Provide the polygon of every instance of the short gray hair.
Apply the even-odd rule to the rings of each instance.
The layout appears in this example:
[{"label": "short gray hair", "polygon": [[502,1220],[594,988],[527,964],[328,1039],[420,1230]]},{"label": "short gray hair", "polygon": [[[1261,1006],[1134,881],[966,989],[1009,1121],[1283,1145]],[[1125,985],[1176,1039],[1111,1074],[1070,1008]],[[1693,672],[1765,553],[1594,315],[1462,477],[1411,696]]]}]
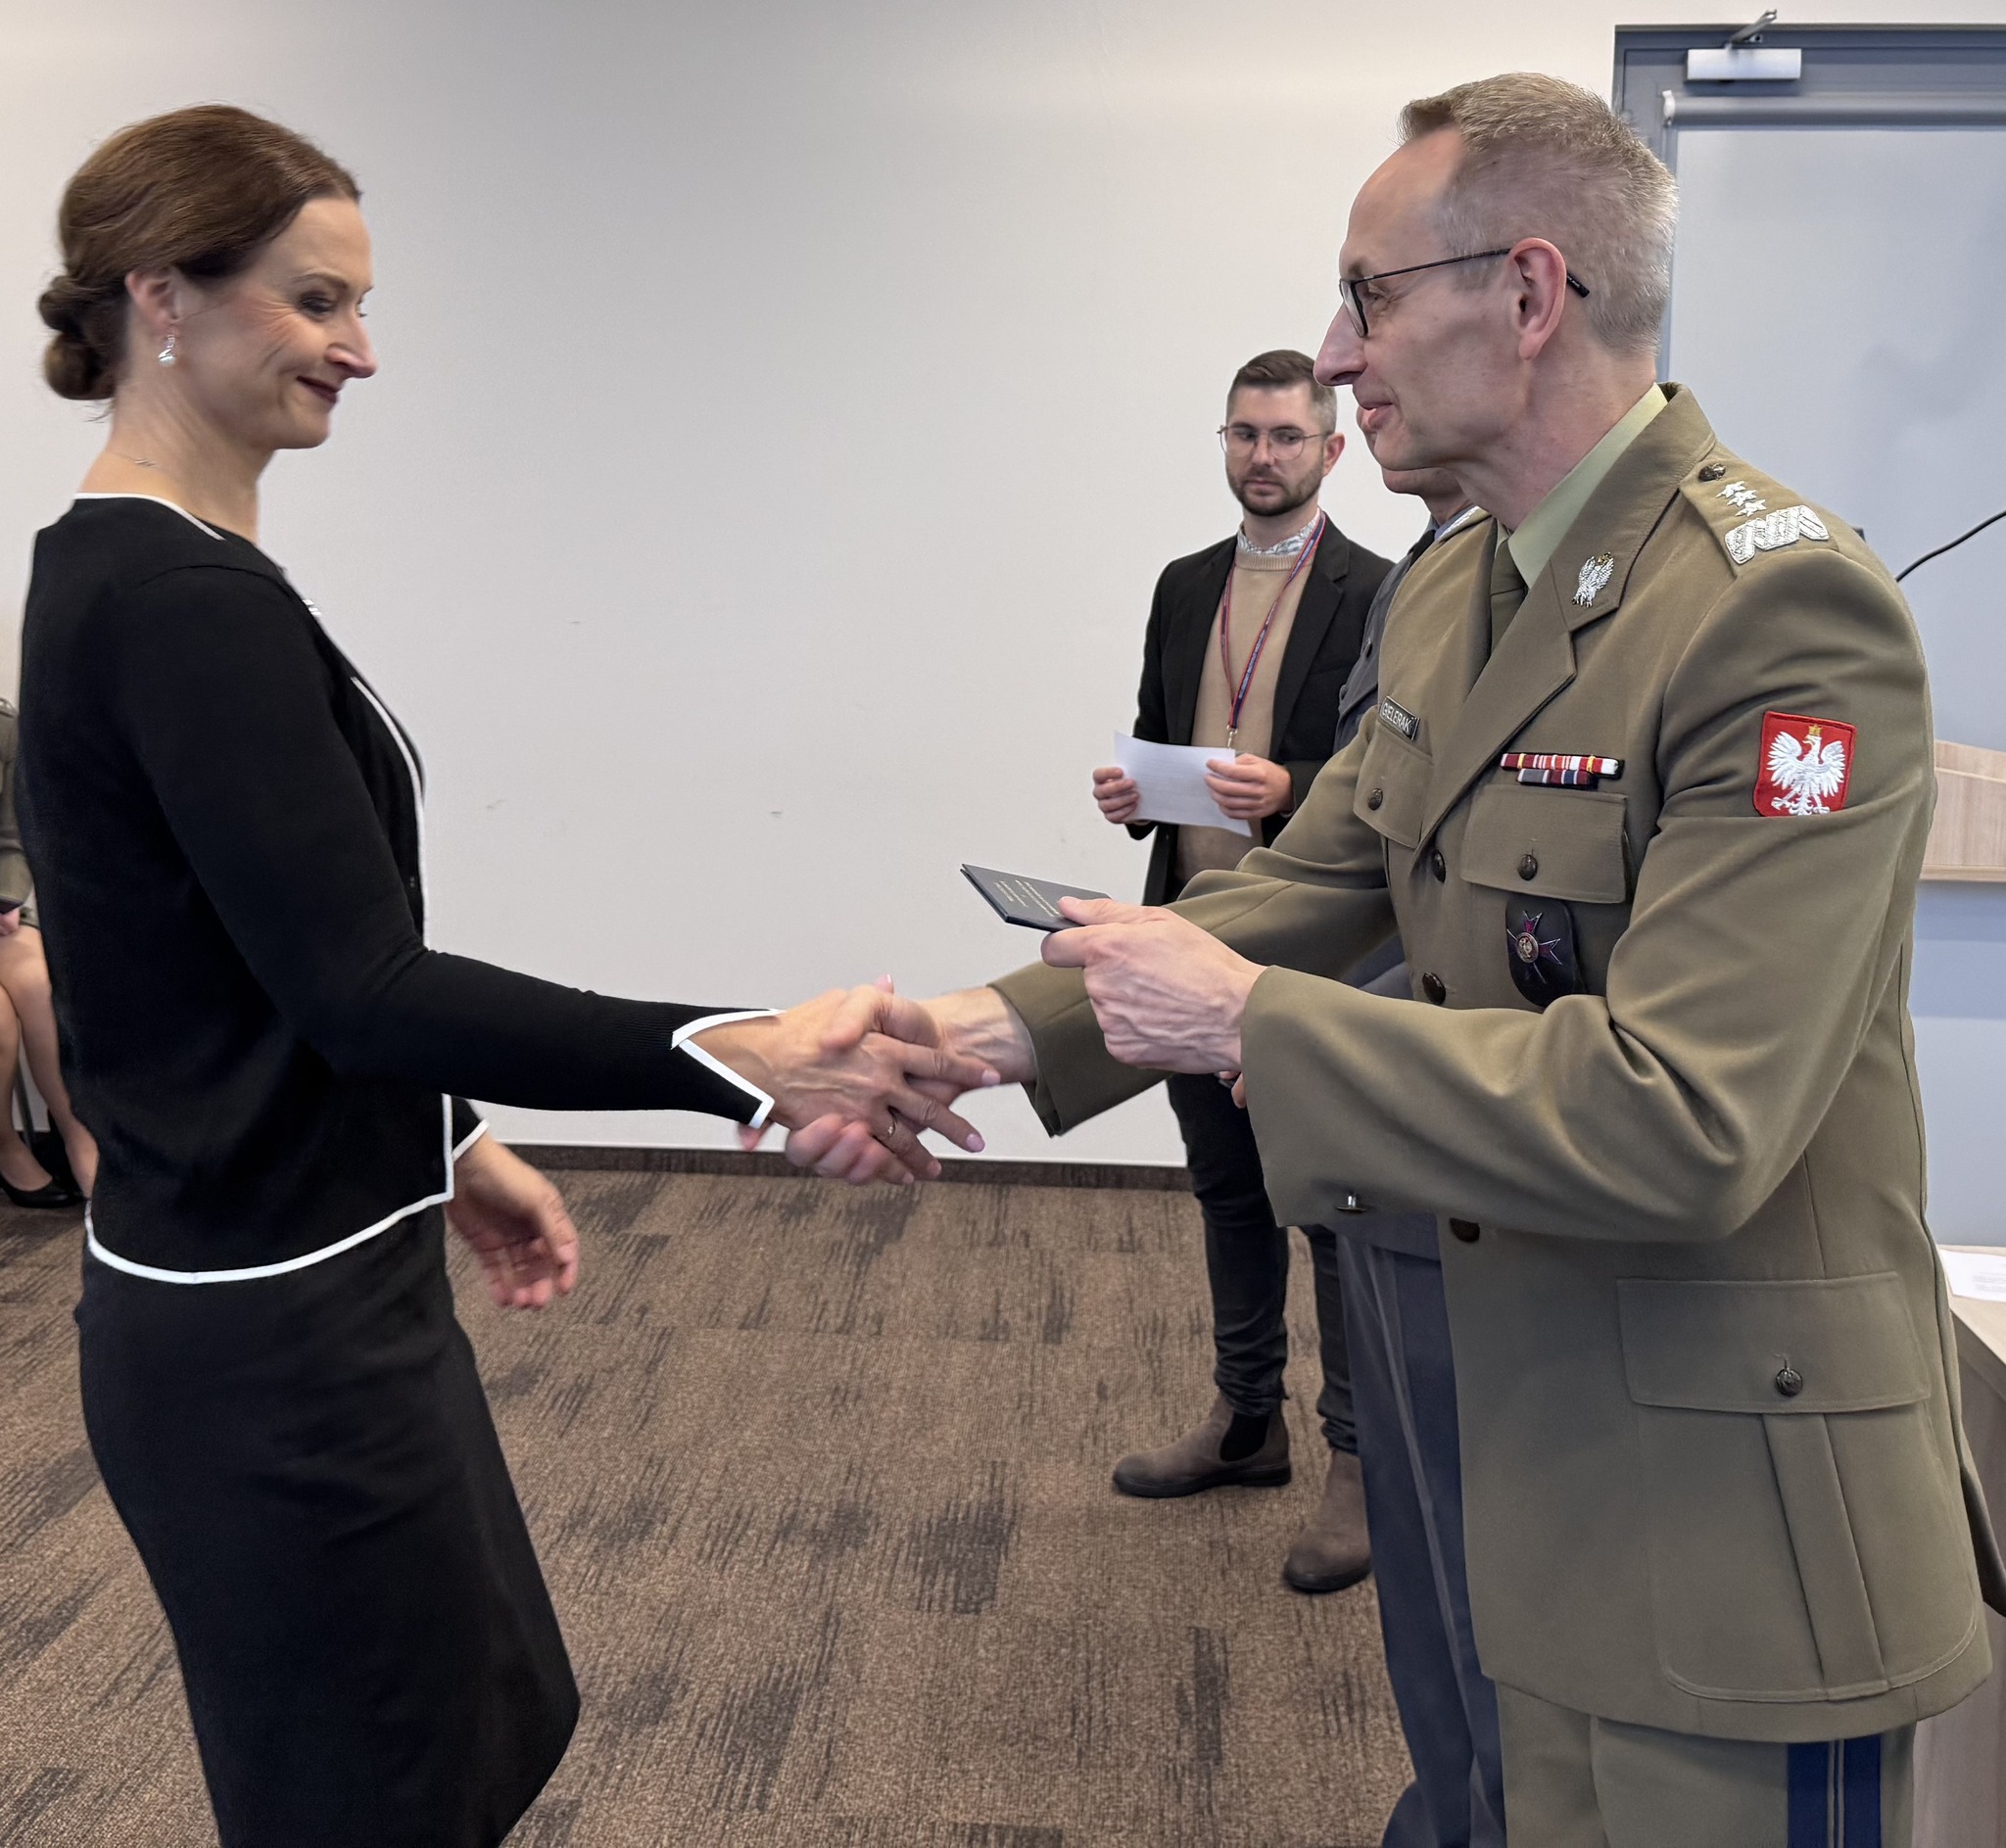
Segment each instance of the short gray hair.
[{"label": "short gray hair", "polygon": [[1502,247],[1529,237],[1544,238],[1560,250],[1572,273],[1592,292],[1582,308],[1590,327],[1604,345],[1622,353],[1654,351],[1669,295],[1678,192],[1672,174],[1605,102],[1584,88],[1550,76],[1522,71],[1475,81],[1407,104],[1399,123],[1404,144],[1445,128],[1458,132],[1465,152],[1440,202],[1442,226],[1455,254]]}]

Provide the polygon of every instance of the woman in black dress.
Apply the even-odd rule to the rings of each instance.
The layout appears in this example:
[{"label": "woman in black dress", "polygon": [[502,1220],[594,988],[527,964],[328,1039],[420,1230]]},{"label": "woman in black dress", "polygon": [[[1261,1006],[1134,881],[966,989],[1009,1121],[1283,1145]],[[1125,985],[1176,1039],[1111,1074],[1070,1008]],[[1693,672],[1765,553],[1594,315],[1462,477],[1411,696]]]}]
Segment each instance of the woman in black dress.
[{"label": "woman in black dress", "polygon": [[771,1017],[598,997],[427,949],[423,937],[421,780],[414,745],[257,543],[258,479],[273,451],[324,442],[341,390],[375,370],[359,308],[370,283],[368,241],[350,175],[290,131],[236,110],[205,107],[140,123],[106,142],[72,181],[61,212],[65,271],[43,297],[49,383],[65,398],[111,401],[110,438],[72,509],[39,536],[24,635],[21,803],[58,1000],[72,1097],[102,1147],[78,1313],[84,1408],[94,1455],[169,1618],[224,1848],[487,1848],[502,1839],[560,1759],[577,1711],[569,1664],[444,1275],[446,1226],[474,1246],[498,1304],[540,1308],[572,1286],[577,1239],[553,1188],[487,1135],[461,1094],[549,1108],[682,1108],[749,1122],[862,1121],[918,1176],[934,1170],[914,1126],[979,1143],[920,1085],[958,1090],[984,1075],[933,1048],[921,1011],[868,988]]}]

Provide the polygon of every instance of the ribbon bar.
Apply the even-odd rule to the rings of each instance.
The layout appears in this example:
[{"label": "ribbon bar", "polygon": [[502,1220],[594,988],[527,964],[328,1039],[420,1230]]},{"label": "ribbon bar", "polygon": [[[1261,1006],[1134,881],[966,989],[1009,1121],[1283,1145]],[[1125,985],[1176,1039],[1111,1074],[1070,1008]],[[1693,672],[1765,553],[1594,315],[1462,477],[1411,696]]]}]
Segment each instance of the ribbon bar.
[{"label": "ribbon bar", "polygon": [[1501,757],[1499,767],[1523,773],[1528,771],[1577,773],[1592,777],[1616,777],[1621,775],[1623,765],[1621,759],[1584,754],[1570,754],[1507,751]]}]

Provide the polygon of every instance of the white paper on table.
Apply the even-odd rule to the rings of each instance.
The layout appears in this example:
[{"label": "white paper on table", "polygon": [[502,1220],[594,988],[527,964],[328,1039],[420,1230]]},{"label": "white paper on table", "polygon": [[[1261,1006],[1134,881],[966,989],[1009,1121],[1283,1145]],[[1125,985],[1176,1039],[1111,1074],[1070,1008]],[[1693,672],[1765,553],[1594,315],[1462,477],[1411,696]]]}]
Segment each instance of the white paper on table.
[{"label": "white paper on table", "polygon": [[1219,809],[1205,781],[1207,762],[1218,759],[1230,760],[1236,753],[1224,747],[1180,746],[1150,742],[1118,732],[1114,738],[1114,761],[1137,784],[1140,800],[1134,819],[1182,826],[1208,827],[1252,837],[1253,829],[1248,822],[1228,817]]},{"label": "white paper on table", "polygon": [[2006,1249],[1993,1251],[1974,1252],[1943,1250],[1939,1252],[1951,1294],[1969,1299],[2006,1302]]}]

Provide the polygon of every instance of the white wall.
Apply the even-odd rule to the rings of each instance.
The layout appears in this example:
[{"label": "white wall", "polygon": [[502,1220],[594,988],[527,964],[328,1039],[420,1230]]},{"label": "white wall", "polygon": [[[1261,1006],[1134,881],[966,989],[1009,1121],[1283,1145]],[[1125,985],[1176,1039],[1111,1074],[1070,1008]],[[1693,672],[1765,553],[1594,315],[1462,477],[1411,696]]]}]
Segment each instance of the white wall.
[{"label": "white wall", "polygon": [[[97,439],[87,416],[40,389],[33,300],[53,261],[51,223],[62,182],[99,137],[131,118],[196,100],[233,100],[311,133],[358,172],[377,240],[380,378],[349,394],[330,449],[274,467],[264,539],[418,734],[431,771],[435,942],[616,993],[776,1003],[889,969],[917,992],[985,978],[1034,947],[989,918],[954,871],[964,858],[1132,893],[1144,851],[1097,821],[1084,777],[1131,707],[1142,622],[1157,570],[1231,528],[1212,434],[1230,370],[1255,350],[1320,338],[1346,206],[1408,96],[1506,68],[1542,68],[1607,92],[1615,23],[1685,18],[1685,0],[1358,6],[1114,0],[1100,6],[876,4],[255,5],[239,0],[4,5],[0,27],[0,609],[18,610],[30,532],[58,512]],[[1151,1098],[1052,1146],[1014,1093],[979,1107],[993,1154],[1168,1161],[1180,1154],[1167,1111]],[[717,1142],[723,1126],[680,1115],[549,1117],[503,1112],[516,1133],[598,1141]],[[1404,545],[1417,518],[1381,492],[1359,447],[1327,496],[1339,523],[1381,551]],[[2006,21],[1996,1],[1930,8],[1938,23]],[[1881,6],[1827,7],[1826,20],[1885,19]]]}]

